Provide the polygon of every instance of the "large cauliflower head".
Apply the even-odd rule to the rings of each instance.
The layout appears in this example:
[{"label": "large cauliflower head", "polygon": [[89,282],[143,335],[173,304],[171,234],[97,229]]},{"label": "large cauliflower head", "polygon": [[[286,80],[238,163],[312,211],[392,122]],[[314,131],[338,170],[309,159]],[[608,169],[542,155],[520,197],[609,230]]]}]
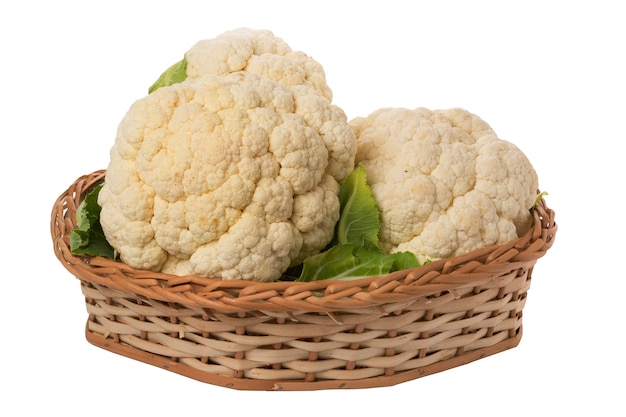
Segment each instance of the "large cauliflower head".
[{"label": "large cauliflower head", "polygon": [[[333,176],[328,171],[331,151],[327,147],[327,141],[354,142],[354,135],[344,115],[325,99],[308,88],[290,87],[255,73],[236,72],[231,74],[192,77],[180,83],[161,88],[134,103],[120,123],[103,187],[100,193],[101,223],[107,239],[120,255],[122,261],[133,267],[181,275],[194,274],[216,278],[267,281],[278,279],[288,267],[321,250],[331,241],[339,212],[338,192],[341,175]],[[348,128],[322,132],[322,126],[342,124]]]},{"label": "large cauliflower head", "polygon": [[384,108],[349,122],[357,134],[357,149],[356,162],[364,164],[368,179],[381,211],[380,245],[390,252],[411,251],[421,262],[461,255],[482,247],[505,243],[517,237],[530,227],[532,220],[529,210],[537,197],[538,181],[536,173],[526,156],[514,145],[499,138],[485,121],[463,109],[431,110],[426,109]]}]

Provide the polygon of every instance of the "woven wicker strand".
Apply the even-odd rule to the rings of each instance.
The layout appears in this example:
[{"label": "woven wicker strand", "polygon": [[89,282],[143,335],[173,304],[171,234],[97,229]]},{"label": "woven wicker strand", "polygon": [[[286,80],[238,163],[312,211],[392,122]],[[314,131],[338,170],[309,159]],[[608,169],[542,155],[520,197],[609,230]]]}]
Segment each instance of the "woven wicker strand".
[{"label": "woven wicker strand", "polygon": [[534,265],[552,246],[557,229],[553,213],[541,199],[534,210],[534,226],[523,236],[506,244],[482,249],[457,257],[433,262],[422,267],[354,281],[323,281],[302,283],[285,280],[268,283],[235,280],[225,281],[199,276],[177,276],[133,269],[122,263],[103,258],[73,255],[69,248],[69,233],[75,226],[75,212],[82,198],[105,177],[102,170],[78,178],[56,201],[52,211],[51,232],[56,256],[66,269],[79,279],[88,314],[86,337],[89,342],[104,349],[210,384],[245,390],[306,390],[389,386],[455,367],[516,346],[522,335],[522,315]]}]

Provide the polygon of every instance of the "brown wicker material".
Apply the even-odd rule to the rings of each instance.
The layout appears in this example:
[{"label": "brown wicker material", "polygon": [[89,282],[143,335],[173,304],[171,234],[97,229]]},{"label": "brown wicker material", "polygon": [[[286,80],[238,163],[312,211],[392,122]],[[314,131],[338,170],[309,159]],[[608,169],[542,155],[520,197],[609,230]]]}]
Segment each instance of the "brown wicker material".
[{"label": "brown wicker material", "polygon": [[353,281],[279,282],[224,281],[196,276],[178,276],[133,269],[121,263],[99,257],[75,256],[69,251],[69,231],[75,227],[75,209],[88,190],[104,178],[104,170],[79,178],[56,202],[52,211],[51,230],[55,253],[64,266],[80,280],[88,313],[86,335],[89,342],[104,349],[211,384],[243,390],[307,390],[388,386],[452,368],[516,346],[522,335],[522,313],[535,263],[553,244],[557,228],[552,210],[548,209],[543,199],[536,205],[534,227],[520,238],[503,245],[478,250],[466,255],[434,262],[419,268]]}]

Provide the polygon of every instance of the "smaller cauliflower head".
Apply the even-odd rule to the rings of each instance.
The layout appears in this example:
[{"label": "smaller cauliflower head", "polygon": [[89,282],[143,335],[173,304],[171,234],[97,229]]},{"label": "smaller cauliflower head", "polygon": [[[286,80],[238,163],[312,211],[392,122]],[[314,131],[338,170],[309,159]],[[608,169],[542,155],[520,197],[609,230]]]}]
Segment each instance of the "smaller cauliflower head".
[{"label": "smaller cauliflower head", "polygon": [[321,126],[342,122],[348,129],[336,129],[335,135],[350,133],[337,141],[354,141],[354,135],[345,118],[334,112],[329,102],[318,95],[299,90],[254,73],[237,72],[225,75],[206,75],[159,89],[134,103],[120,123],[103,187],[100,193],[101,223],[107,240],[119,253],[122,261],[132,267],[181,275],[193,274],[226,280],[235,279],[266,281],[277,280],[287,268],[320,251],[331,241],[339,214],[339,180],[327,172],[330,152],[322,136]]},{"label": "smaller cauliflower head", "polygon": [[477,116],[459,108],[440,110],[393,108],[382,108],[365,117],[356,118],[349,121],[357,137],[357,149],[356,162],[364,165],[370,185],[381,210],[380,246],[391,252],[411,251],[422,262],[461,255],[483,247],[506,243],[527,231],[533,221],[529,210],[537,197],[538,179],[536,172],[522,151],[513,144],[499,138],[489,125]]}]

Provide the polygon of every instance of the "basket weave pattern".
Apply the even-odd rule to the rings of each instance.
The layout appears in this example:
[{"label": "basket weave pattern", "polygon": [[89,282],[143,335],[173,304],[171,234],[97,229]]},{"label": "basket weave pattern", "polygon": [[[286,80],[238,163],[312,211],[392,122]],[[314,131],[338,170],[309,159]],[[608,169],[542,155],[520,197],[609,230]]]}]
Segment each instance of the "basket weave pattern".
[{"label": "basket weave pattern", "polygon": [[75,209],[91,188],[103,180],[105,171],[98,171],[78,179],[56,201],[52,211],[51,232],[56,256],[67,269],[80,280],[88,314],[86,337],[93,345],[208,383],[238,389],[265,390],[302,390],[388,386],[452,368],[516,346],[522,335],[522,315],[534,265],[553,244],[557,228],[552,210],[548,209],[543,199],[536,205],[534,227],[523,236],[506,244],[477,250],[466,255],[434,262],[422,267],[354,281],[278,282],[224,281],[196,276],[177,276],[133,269],[124,264],[103,258],[73,255],[69,248],[69,233],[75,226]]}]

